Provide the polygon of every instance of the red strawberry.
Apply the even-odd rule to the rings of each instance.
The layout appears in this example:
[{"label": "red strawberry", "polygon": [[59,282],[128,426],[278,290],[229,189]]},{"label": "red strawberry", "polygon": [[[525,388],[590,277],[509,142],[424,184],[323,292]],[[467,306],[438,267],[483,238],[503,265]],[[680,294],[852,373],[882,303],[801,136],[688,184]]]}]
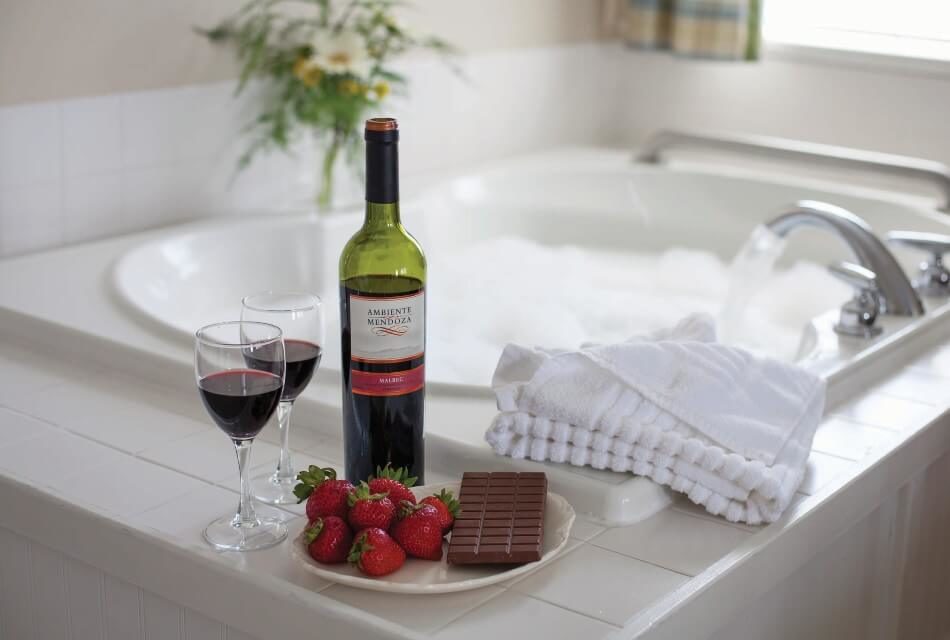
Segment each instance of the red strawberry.
[{"label": "red strawberry", "polygon": [[371,576],[382,576],[394,572],[404,564],[406,557],[405,551],[383,530],[379,528],[368,528],[357,534],[348,556],[348,561],[364,573]]},{"label": "red strawberry", "polygon": [[440,514],[436,507],[428,504],[421,504],[415,505],[405,502],[400,507],[399,516],[392,528],[392,536],[408,555],[427,560],[440,560],[442,556],[442,546],[443,538]]},{"label": "red strawberry", "polygon": [[353,540],[353,535],[345,521],[338,516],[327,516],[323,518],[318,518],[309,524],[305,531],[304,536],[308,546],[308,552],[314,560],[326,564],[334,564],[346,562]]},{"label": "red strawberry", "polygon": [[349,481],[336,479],[336,471],[331,468],[320,468],[314,465],[310,465],[308,470],[299,472],[297,478],[299,482],[293,490],[300,503],[307,499],[306,512],[308,520],[312,521],[320,517],[333,515],[345,519],[349,510],[348,496],[355,489]]},{"label": "red strawberry", "polygon": [[349,510],[347,518],[354,531],[358,531],[369,528],[378,528],[384,531],[388,530],[395,516],[396,509],[393,503],[384,493],[371,493],[369,486],[363,481],[349,496]]},{"label": "red strawberry", "polygon": [[444,489],[440,493],[429,496],[423,499],[421,503],[433,506],[438,511],[443,535],[447,534],[452,528],[455,518],[460,513],[460,504],[451,491]]},{"label": "red strawberry", "polygon": [[377,467],[376,474],[369,479],[370,490],[374,493],[386,493],[394,505],[398,505],[405,501],[415,504],[416,498],[409,488],[415,485],[417,478],[408,476],[408,470],[402,467],[395,470],[388,464],[384,467]]}]

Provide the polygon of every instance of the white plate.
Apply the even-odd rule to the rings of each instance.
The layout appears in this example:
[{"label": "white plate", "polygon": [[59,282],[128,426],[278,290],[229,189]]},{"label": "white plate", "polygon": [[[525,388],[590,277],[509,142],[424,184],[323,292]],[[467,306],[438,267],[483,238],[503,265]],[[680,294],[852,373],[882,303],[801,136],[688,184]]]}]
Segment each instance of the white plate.
[{"label": "white plate", "polygon": [[[348,564],[327,565],[318,563],[309,556],[302,533],[291,544],[292,553],[305,569],[327,580],[353,587],[386,592],[414,594],[434,594],[469,590],[508,580],[534,571],[552,560],[566,545],[575,516],[574,509],[561,495],[549,492],[546,499],[542,556],[538,561],[521,565],[473,565],[461,566],[447,564],[445,557],[439,562],[407,558],[403,567],[391,574],[378,578],[366,577],[356,568]],[[412,488],[413,492],[419,499],[447,488],[458,496],[460,483],[448,483]]]}]

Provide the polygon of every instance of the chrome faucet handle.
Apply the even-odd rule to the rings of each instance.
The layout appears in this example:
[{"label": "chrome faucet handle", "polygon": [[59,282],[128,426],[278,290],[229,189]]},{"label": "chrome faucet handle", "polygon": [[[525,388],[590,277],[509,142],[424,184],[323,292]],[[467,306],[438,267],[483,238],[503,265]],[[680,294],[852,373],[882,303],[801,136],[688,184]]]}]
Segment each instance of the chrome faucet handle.
[{"label": "chrome faucet handle", "polygon": [[913,283],[915,287],[921,294],[931,297],[950,297],[950,273],[943,263],[943,254],[950,251],[950,236],[936,233],[908,231],[893,231],[887,234],[888,242],[931,253],[931,260],[920,262],[920,271]]},{"label": "chrome faucet handle", "polygon": [[841,335],[852,337],[870,338],[881,333],[881,328],[875,325],[880,305],[880,300],[876,278],[876,274],[872,271],[859,265],[847,262],[840,262],[828,266],[829,272],[834,276],[852,286],[855,290],[855,296],[841,307],[839,320],[834,327],[835,331]]}]

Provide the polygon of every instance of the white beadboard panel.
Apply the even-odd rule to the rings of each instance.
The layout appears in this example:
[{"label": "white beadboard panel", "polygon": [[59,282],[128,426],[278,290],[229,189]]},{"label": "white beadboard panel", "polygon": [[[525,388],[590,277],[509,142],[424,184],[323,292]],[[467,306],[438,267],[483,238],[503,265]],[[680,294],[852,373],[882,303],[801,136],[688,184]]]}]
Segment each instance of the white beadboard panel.
[{"label": "white beadboard panel", "polygon": [[226,640],[227,629],[225,625],[187,607],[184,611],[184,640]]},{"label": "white beadboard panel", "polygon": [[77,560],[66,558],[65,562],[67,605],[67,612],[69,623],[69,640],[104,640],[103,614],[103,606],[104,574],[98,570]]},{"label": "white beadboard panel", "polygon": [[31,552],[29,540],[4,528],[0,528],[0,638],[20,639],[33,638],[32,625]]},{"label": "white beadboard panel", "polygon": [[64,557],[59,553],[40,544],[31,543],[32,597],[32,611],[34,635],[44,640],[66,640],[68,624]]},{"label": "white beadboard panel", "polygon": [[115,235],[123,230],[122,201],[122,176],[116,172],[107,174],[91,175],[68,179],[64,183],[63,206],[64,238],[67,243],[75,243]]},{"label": "white beadboard panel", "polygon": [[62,146],[60,106],[57,102],[24,105],[0,109],[0,189],[60,180],[62,173]]},{"label": "white beadboard panel", "polygon": [[144,640],[143,615],[142,606],[143,592],[137,587],[107,574],[105,577],[104,602],[105,640]]},{"label": "white beadboard panel", "polygon": [[121,151],[120,98],[116,96],[100,96],[96,97],[68,100],[62,103],[64,176],[68,179],[77,177],[118,171],[122,165]]},{"label": "white beadboard panel", "polygon": [[242,631],[235,629],[231,627],[227,627],[226,640],[258,640],[257,638],[246,633]]},{"label": "white beadboard panel", "polygon": [[64,240],[62,213],[62,185],[59,181],[33,184],[9,188],[0,188],[0,255],[9,256],[47,248],[62,244]]},{"label": "white beadboard panel", "polygon": [[143,592],[144,626],[146,640],[182,640],[184,623],[184,609],[176,604],[147,591]]}]

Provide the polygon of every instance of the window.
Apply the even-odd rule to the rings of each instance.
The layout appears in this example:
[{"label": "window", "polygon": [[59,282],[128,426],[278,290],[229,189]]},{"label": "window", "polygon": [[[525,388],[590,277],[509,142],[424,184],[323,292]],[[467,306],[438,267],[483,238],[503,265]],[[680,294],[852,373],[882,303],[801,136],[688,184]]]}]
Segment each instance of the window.
[{"label": "window", "polygon": [[764,0],[763,34],[766,42],[806,46],[950,61],[950,0],[811,0]]}]

